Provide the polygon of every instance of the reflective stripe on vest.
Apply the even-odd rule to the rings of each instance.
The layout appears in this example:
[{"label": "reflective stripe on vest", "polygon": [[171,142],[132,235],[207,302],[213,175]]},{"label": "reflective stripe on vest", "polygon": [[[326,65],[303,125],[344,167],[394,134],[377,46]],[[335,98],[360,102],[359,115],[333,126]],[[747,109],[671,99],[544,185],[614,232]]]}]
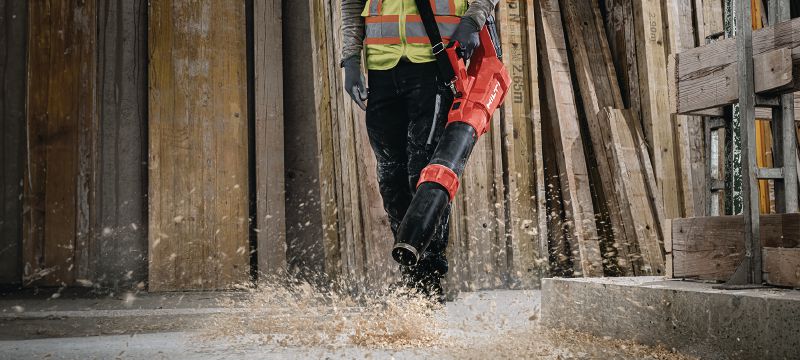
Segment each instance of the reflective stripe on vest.
[{"label": "reflective stripe on vest", "polygon": [[399,15],[384,15],[382,16],[371,16],[365,19],[365,35],[366,35],[364,43],[368,45],[377,44],[401,44],[399,19]]},{"label": "reflective stripe on vest", "polygon": [[382,0],[368,0],[370,1],[369,8],[369,15],[372,16],[377,16],[381,14],[381,10]]},{"label": "reflective stripe on vest", "polygon": [[[430,41],[425,30],[421,17],[418,15],[406,15],[406,39],[407,43],[419,43],[430,44]],[[460,18],[455,16],[435,16],[438,28],[443,41],[446,43],[453,34],[460,21]]]},{"label": "reflective stripe on vest", "polygon": [[[455,12],[455,0],[430,0],[431,7],[436,15],[449,15]],[[377,1],[379,0],[374,0]]]}]

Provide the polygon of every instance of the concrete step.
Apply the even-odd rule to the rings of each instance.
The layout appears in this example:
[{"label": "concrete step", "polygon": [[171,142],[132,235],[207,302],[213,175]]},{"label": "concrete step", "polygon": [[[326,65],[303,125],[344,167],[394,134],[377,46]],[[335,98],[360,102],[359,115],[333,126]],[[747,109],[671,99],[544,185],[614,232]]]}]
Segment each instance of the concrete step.
[{"label": "concrete step", "polygon": [[635,277],[637,278],[544,279],[542,290],[542,326],[580,331],[595,335],[634,341],[648,345],[660,345],[687,354],[708,358],[799,359],[800,353],[800,291],[770,288],[741,290],[716,290],[708,283],[664,279],[660,277]]}]

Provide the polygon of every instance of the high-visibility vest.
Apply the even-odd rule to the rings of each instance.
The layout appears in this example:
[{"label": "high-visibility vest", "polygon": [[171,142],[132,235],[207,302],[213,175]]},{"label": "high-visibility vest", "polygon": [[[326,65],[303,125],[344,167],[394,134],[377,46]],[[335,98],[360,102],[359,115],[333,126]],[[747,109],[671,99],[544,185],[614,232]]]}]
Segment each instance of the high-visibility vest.
[{"label": "high-visibility vest", "polygon": [[[365,19],[365,33],[366,65],[369,70],[385,70],[393,68],[404,56],[413,63],[420,63],[431,62],[435,60],[429,40],[414,0],[368,0],[362,15]],[[430,0],[441,35],[445,43],[449,41],[468,6],[468,0]]]}]

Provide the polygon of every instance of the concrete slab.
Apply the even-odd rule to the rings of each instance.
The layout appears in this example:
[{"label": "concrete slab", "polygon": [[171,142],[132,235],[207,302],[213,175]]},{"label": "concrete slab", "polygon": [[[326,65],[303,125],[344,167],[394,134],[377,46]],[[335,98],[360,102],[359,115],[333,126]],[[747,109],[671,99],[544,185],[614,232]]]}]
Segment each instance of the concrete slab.
[{"label": "concrete slab", "polygon": [[780,289],[716,290],[708,283],[664,279],[660,277],[563,279],[557,278],[544,279],[542,290],[542,325],[549,328],[568,329],[651,345],[660,345],[703,358],[721,358],[800,359],[800,291]]}]

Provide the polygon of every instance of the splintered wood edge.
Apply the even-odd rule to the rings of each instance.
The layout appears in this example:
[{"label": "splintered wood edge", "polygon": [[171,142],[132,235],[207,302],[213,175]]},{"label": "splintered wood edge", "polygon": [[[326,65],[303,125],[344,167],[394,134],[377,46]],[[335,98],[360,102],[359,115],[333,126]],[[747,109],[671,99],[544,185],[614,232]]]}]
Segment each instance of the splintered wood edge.
[{"label": "splintered wood edge", "polygon": [[677,68],[676,63],[678,59],[675,53],[668,55],[667,62],[668,85],[668,89],[669,109],[671,114],[678,114],[678,95],[679,97],[678,88],[678,79]]}]

